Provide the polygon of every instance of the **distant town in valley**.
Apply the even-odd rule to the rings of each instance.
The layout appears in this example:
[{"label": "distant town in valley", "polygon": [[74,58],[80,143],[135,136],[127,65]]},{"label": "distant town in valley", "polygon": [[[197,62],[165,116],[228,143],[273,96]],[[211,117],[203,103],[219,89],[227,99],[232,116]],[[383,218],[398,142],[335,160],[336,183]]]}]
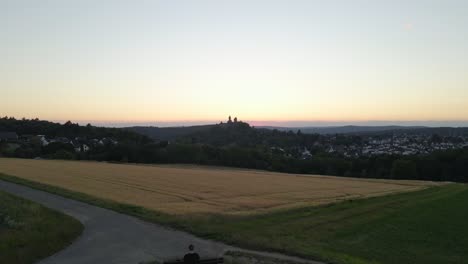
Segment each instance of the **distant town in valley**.
[{"label": "distant town in valley", "polygon": [[[326,153],[333,155],[348,157],[365,157],[383,155],[426,155],[436,151],[450,150],[468,148],[468,128],[442,128],[391,126],[372,127],[360,126],[342,126],[344,127],[298,128],[289,128],[259,127],[255,129],[263,130],[267,129],[275,133],[282,131],[288,135],[294,133],[298,135],[309,134],[318,136],[313,144],[300,144],[289,146],[282,146],[273,142],[269,143],[271,152],[281,154],[287,157],[294,157],[304,159],[312,159],[315,153]],[[62,136],[35,134],[24,134],[19,131],[0,131],[0,142],[8,143],[6,149],[11,152],[16,150],[25,144],[37,144],[44,148],[51,144],[60,144],[67,147],[66,149],[77,153],[87,152],[91,149],[101,147],[105,145],[118,145],[119,141],[115,138],[102,136],[93,139],[91,135],[78,136],[74,135]],[[196,132],[210,129],[215,125],[207,125],[203,126],[181,127],[169,127],[165,128],[151,127],[142,128],[138,127],[122,128],[126,130],[131,130],[152,138],[156,142],[169,144],[187,136],[196,135]],[[240,123],[235,116],[234,120],[229,116],[228,120],[219,124],[220,126],[233,125]],[[78,126],[69,121],[63,126]],[[3,120],[9,120],[6,116]],[[234,140],[231,144],[236,144]]]},{"label": "distant town in valley", "polygon": [[235,117],[213,125],[162,128],[154,127],[138,127],[116,128],[96,127],[91,125],[81,126],[69,121],[63,124],[49,122],[36,119],[17,119],[10,117],[0,118],[0,156],[41,159],[96,160],[101,161],[141,163],[185,163],[250,168],[284,172],[324,174],[328,175],[379,178],[397,178],[466,181],[463,160],[467,159],[468,145],[468,128],[395,127],[361,127],[357,126],[320,128],[278,128],[253,127]]},{"label": "distant town in valley", "polygon": [[[252,127],[258,130],[271,130],[274,134],[283,132],[289,135],[293,133],[297,135],[307,134],[316,136],[314,143],[304,142],[294,146],[283,147],[270,141],[271,152],[280,153],[287,157],[293,157],[305,159],[312,159],[315,153],[326,153],[339,156],[350,157],[389,155],[426,155],[436,151],[459,149],[468,147],[468,128],[407,126],[341,126],[337,127]],[[168,141],[175,140],[179,137],[192,135],[211,128],[215,125],[205,125],[203,126],[157,128],[159,127],[131,127],[127,129],[146,135],[158,141]],[[234,124],[238,123],[237,116],[232,121],[230,115],[228,120],[218,125]]]}]

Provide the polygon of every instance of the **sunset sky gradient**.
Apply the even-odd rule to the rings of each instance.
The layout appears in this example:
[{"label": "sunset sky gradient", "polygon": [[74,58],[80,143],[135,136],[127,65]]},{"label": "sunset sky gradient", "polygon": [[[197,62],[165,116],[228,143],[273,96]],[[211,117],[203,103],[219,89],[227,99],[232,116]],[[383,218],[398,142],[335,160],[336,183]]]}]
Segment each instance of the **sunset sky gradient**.
[{"label": "sunset sky gradient", "polygon": [[380,0],[266,1],[202,1],[87,1],[12,1],[0,0],[0,115],[105,124],[133,123],[178,124],[206,123],[223,120],[230,114],[258,124],[285,124],[285,120],[303,124],[374,123],[379,120],[388,123],[422,124],[439,121],[455,124],[468,124],[468,1],[443,0],[386,1]]}]

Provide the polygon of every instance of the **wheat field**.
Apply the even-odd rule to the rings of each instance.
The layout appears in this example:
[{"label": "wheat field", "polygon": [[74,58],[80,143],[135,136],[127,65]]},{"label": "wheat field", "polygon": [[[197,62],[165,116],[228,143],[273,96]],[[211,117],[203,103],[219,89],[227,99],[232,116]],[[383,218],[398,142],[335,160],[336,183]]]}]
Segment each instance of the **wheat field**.
[{"label": "wheat field", "polygon": [[239,214],[257,213],[280,209],[323,204],[344,200],[382,195],[397,192],[417,190],[435,184],[430,182],[378,180],[312,175],[300,175],[241,169],[180,165],[147,165],[113,164],[100,162],[12,159],[0,158],[0,173],[11,175],[88,194],[97,197],[140,206],[171,214],[208,213]]}]

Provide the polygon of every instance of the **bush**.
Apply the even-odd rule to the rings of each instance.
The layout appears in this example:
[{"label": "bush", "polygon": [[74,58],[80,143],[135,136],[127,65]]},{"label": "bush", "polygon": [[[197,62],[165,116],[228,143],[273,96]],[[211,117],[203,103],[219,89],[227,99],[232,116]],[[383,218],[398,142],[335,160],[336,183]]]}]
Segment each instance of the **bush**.
[{"label": "bush", "polygon": [[51,155],[48,155],[47,158],[56,159],[67,160],[71,160],[75,159],[75,154],[65,150],[60,150]]}]

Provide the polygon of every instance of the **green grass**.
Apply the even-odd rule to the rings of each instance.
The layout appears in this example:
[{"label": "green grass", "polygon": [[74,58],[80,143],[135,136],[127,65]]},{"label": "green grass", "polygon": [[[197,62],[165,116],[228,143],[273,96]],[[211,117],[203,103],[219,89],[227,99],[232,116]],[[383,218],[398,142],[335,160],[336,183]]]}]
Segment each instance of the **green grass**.
[{"label": "green grass", "polygon": [[81,234],[83,227],[80,222],[70,217],[44,207],[36,203],[2,192],[0,192],[0,263],[19,264],[33,263],[41,259],[51,255],[67,246],[77,237]]},{"label": "green grass", "polygon": [[231,241],[251,247],[260,247],[335,263],[468,263],[468,186],[452,184],[448,186],[433,188],[422,191],[361,200],[350,201],[328,206],[315,207],[260,216],[231,219],[224,219],[224,222],[208,221],[195,221],[194,226],[205,235],[213,238]]},{"label": "green grass", "polygon": [[0,178],[65,196],[139,217],[143,219],[182,229],[203,237],[224,241],[228,243],[254,249],[272,250],[313,259],[337,263],[468,263],[468,185],[451,184],[415,192],[396,194],[380,197],[358,200],[353,200],[330,205],[305,208],[254,216],[238,216],[196,215],[181,217],[167,215],[136,206],[121,204],[62,189],[41,184],[10,176],[0,174]]}]

